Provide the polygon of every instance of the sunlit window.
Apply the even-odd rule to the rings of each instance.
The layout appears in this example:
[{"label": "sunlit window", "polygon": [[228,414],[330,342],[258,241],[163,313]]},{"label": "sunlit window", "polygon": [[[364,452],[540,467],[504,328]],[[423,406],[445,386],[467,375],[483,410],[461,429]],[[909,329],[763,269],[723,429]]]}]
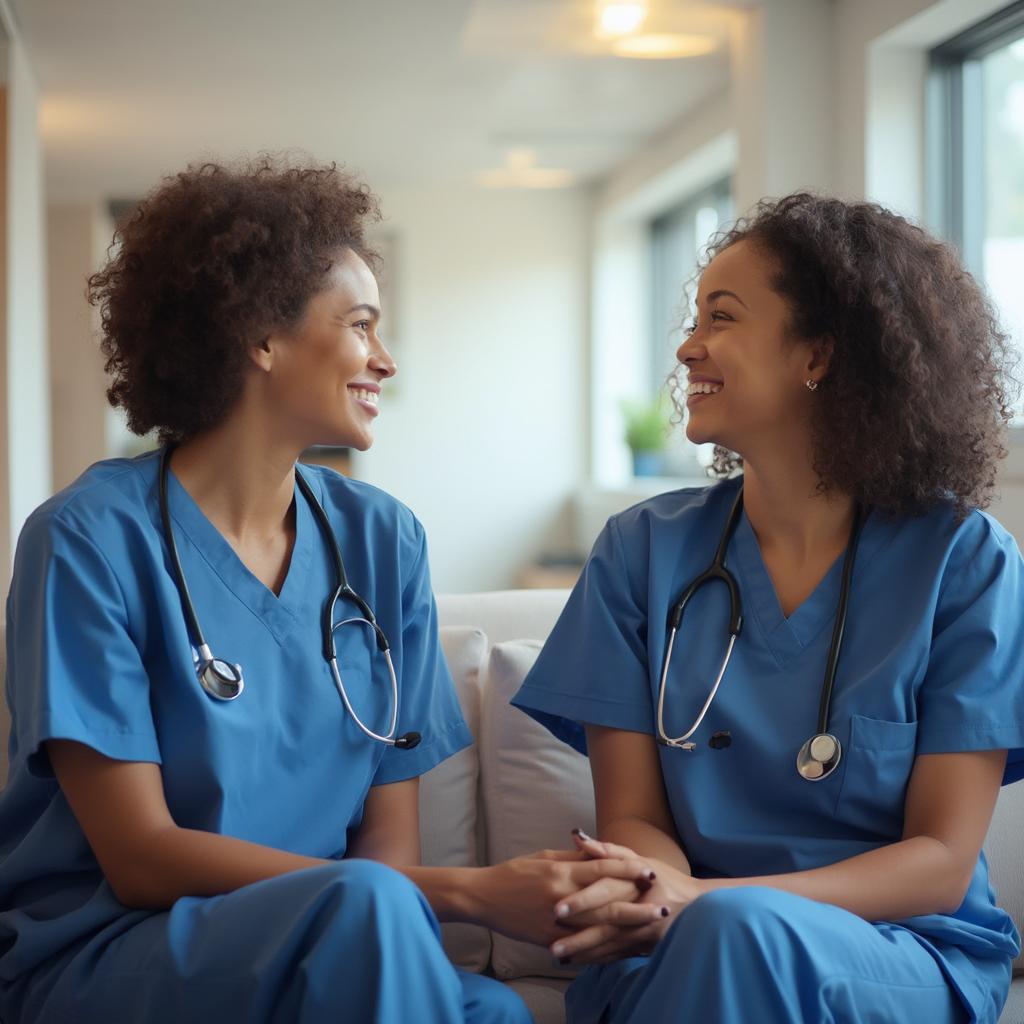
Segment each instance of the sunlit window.
[{"label": "sunlit window", "polygon": [[[969,269],[985,283],[1020,356],[1024,361],[1024,3],[1016,3],[933,51],[933,75],[930,100],[931,216],[936,226],[958,246]],[[1019,408],[1018,423],[1024,427],[1024,399]],[[1023,361],[1017,375],[1024,373]]]}]

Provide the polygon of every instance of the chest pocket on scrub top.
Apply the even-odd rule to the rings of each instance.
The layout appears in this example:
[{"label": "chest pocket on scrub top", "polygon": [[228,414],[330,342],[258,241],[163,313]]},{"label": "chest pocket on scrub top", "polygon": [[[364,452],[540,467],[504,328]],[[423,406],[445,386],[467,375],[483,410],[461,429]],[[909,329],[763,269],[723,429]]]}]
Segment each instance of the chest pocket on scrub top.
[{"label": "chest pocket on scrub top", "polygon": [[854,714],[851,718],[850,741],[844,753],[845,771],[836,804],[836,818],[855,827],[896,840],[902,834],[906,788],[916,755],[917,723],[880,720]]}]

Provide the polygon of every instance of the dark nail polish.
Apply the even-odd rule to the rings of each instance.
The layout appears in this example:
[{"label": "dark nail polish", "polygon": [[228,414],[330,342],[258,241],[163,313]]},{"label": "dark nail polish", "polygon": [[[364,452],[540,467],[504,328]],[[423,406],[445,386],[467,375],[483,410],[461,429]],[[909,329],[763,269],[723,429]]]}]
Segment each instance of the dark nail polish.
[{"label": "dark nail polish", "polygon": [[650,890],[652,886],[651,882],[645,877],[642,876],[635,880],[636,887],[640,892],[644,893]]},{"label": "dark nail polish", "polygon": [[563,965],[567,965],[571,964],[571,957],[565,956],[558,959],[559,964]]},{"label": "dark nail polish", "polygon": [[652,871],[650,871],[647,876],[650,881],[653,882],[656,878],[656,874]]},{"label": "dark nail polish", "polygon": [[669,917],[669,908],[662,906],[660,912],[662,917]]}]

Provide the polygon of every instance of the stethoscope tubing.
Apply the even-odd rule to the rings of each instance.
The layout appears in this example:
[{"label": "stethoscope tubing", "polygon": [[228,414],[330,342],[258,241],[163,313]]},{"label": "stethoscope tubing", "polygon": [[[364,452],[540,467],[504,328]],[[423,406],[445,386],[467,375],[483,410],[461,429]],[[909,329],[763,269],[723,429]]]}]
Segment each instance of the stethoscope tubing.
[{"label": "stethoscope tubing", "polygon": [[[663,746],[691,751],[696,747],[691,738],[703,722],[719,690],[742,627],[741,601],[737,582],[725,565],[725,555],[742,510],[743,488],[741,483],[734,500],[711,564],[686,587],[672,607],[668,619],[669,634],[659,676],[657,711],[657,739]],[[668,736],[664,721],[664,710],[671,659],[686,606],[701,586],[716,581],[724,583],[729,591],[730,611],[727,649],[707,698],[690,728],[677,738]],[[818,709],[817,731],[802,747],[797,758],[798,773],[809,781],[817,781],[828,776],[837,765],[841,756],[841,744],[828,731],[832,698],[847,616],[854,563],[865,513],[861,506],[857,504],[844,559],[839,598]],[[819,749],[828,752],[828,757],[816,756]]]},{"label": "stethoscope tubing", "polygon": [[[334,684],[346,710],[360,730],[370,739],[409,750],[420,742],[420,735],[414,731],[396,737],[399,708],[398,683],[388,640],[369,605],[350,585],[341,551],[325,510],[297,466],[294,471],[297,485],[312,511],[330,552],[335,571],[336,587],[324,606],[321,619],[322,655],[329,666]],[[348,695],[339,669],[334,634],[339,627],[352,623],[364,623],[373,631],[375,644],[384,657],[388,671],[391,692],[389,724],[387,734],[379,734],[366,725],[356,711]],[[234,700],[245,689],[241,666],[223,662],[214,657],[204,637],[185,577],[174,536],[169,509],[168,484],[171,455],[175,446],[167,445],[161,455],[159,489],[159,502],[164,535],[187,623],[200,655],[197,672],[202,689],[218,700]],[[334,623],[334,608],[340,599],[352,600],[362,614]],[[225,694],[218,690],[217,682],[231,684]]]}]

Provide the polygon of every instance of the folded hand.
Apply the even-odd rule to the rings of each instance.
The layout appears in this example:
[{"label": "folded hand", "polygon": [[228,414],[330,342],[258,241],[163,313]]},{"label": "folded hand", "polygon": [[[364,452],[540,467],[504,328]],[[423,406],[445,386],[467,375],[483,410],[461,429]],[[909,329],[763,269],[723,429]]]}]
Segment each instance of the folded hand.
[{"label": "folded hand", "polygon": [[[629,956],[649,955],[671,925],[678,913],[703,892],[701,881],[663,862],[648,858],[643,862],[651,865],[654,873],[649,886],[632,898],[616,898],[610,885],[596,883],[560,901],[555,907],[556,919],[572,932],[551,944],[552,955],[576,963],[606,963]],[[629,848],[592,839],[581,833],[574,833],[577,851],[600,863],[618,860],[631,863],[640,861],[638,855]]]},{"label": "folded hand", "polygon": [[[648,884],[652,870],[647,860],[631,854],[617,857],[594,858],[584,851],[565,851],[545,850],[531,855],[515,858],[482,870],[476,893],[474,920],[511,937],[548,946],[566,931],[555,915],[553,907],[569,898],[588,893],[588,901],[595,904],[611,900],[627,906],[639,896],[641,888]],[[652,916],[649,909],[644,911],[647,921]]]}]

